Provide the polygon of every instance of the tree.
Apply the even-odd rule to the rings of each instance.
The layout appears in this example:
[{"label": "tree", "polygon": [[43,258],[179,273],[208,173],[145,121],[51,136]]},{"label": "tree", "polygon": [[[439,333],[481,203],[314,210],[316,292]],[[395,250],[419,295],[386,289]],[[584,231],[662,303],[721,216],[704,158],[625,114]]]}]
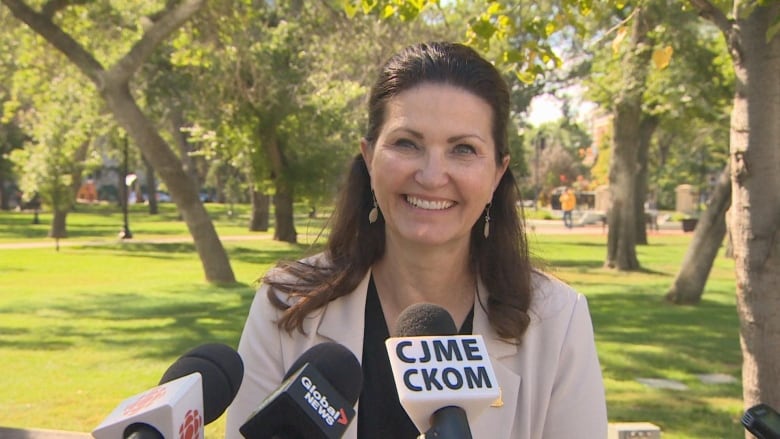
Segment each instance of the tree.
[{"label": "tree", "polygon": [[18,24],[4,9],[0,9],[0,26],[4,30],[0,35],[0,45],[5,49],[0,52],[0,209],[7,210],[12,206],[11,201],[17,199],[18,189],[14,183],[15,177],[13,170],[14,164],[10,160],[10,154],[15,150],[22,148],[27,136],[20,126],[16,114],[19,104],[18,100],[14,99],[11,85],[16,63],[14,46],[18,33]]},{"label": "tree", "polygon": [[737,290],[737,307],[740,320],[740,334],[743,356],[743,397],[746,408],[761,402],[780,408],[780,350],[780,292],[776,289],[780,278],[780,192],[780,123],[780,41],[780,2],[758,0],[729,2],[733,16],[729,16],[713,2],[706,0],[688,0],[702,17],[714,23],[723,35],[731,55],[736,77],[731,123],[729,167],[732,187],[731,212],[728,225],[733,245]]},{"label": "tree", "polygon": [[[192,38],[187,41],[175,41],[181,66],[209,66],[203,73],[192,80],[199,85],[197,111],[188,115],[197,127],[199,153],[213,158],[226,173],[230,166],[246,179],[253,201],[250,228],[268,227],[268,198],[272,197],[275,209],[274,239],[292,242],[297,241],[292,202],[302,200],[314,206],[322,200],[332,198],[348,158],[357,152],[364,118],[363,101],[366,91],[364,84],[388,54],[406,42],[420,39],[435,26],[419,23],[409,28],[367,18],[348,21],[343,11],[334,8],[327,2],[258,3],[248,2],[212,2],[199,17],[188,24],[193,27]],[[350,40],[350,50],[345,51],[342,44]]]},{"label": "tree", "polygon": [[666,295],[668,301],[678,304],[694,304],[700,302],[706,282],[719,249],[726,233],[726,214],[731,204],[731,184],[729,171],[727,166],[719,178],[716,188],[705,212],[699,219],[699,223],[694,231],[694,235],[685,255],[679,271]]},{"label": "tree", "polygon": [[95,98],[88,93],[83,93],[83,88],[70,77],[65,76],[46,85],[39,95],[35,107],[21,112],[19,118],[31,137],[24,149],[18,149],[11,154],[11,159],[15,164],[20,180],[20,186],[28,199],[36,197],[52,209],[52,222],[48,235],[53,238],[67,238],[66,218],[75,202],[77,192],[82,182],[82,172],[86,166],[86,161],[90,144],[97,131],[91,128],[100,124],[95,122],[101,119],[94,107]]},{"label": "tree", "polygon": [[[37,12],[20,0],[1,0],[16,18],[23,22],[65,56],[86,76],[93,82],[106,105],[117,121],[133,139],[146,158],[153,165],[168,188],[191,233],[208,281],[230,283],[235,282],[235,277],[224,248],[191,180],[183,168],[181,161],[157,131],[152,122],[147,118],[131,93],[130,80],[161,42],[188,20],[203,4],[204,0],[185,0],[177,4],[172,4],[158,12],[139,17],[139,21],[147,24],[146,29],[140,30],[126,23],[118,23],[121,27],[135,30],[139,37],[128,51],[121,56],[110,68],[106,69],[86,47],[80,43],[67,31],[53,21],[56,15],[72,8],[82,8],[82,6],[73,6],[69,2],[49,1]],[[110,8],[109,4],[98,4],[103,7]]]}]

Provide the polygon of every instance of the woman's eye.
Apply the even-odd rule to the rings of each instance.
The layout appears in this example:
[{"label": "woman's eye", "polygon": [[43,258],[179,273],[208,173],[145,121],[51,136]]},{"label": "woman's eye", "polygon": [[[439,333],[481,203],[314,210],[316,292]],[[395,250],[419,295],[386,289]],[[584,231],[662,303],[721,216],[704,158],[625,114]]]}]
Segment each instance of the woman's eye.
[{"label": "woman's eye", "polygon": [[459,154],[474,154],[476,153],[476,149],[471,145],[465,144],[459,144],[454,147],[454,152],[458,153]]},{"label": "woman's eye", "polygon": [[408,139],[399,139],[393,143],[395,147],[396,146],[402,148],[416,148],[417,146],[414,142]]}]

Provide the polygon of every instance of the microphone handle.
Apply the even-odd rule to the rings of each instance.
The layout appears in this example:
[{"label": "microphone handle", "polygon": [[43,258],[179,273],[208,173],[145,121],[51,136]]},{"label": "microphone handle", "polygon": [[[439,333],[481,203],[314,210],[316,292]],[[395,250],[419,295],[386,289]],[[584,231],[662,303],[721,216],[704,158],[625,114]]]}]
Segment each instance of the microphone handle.
[{"label": "microphone handle", "polygon": [[147,424],[143,423],[138,423],[130,425],[126,428],[123,434],[123,439],[164,439],[163,435],[159,431],[153,427]]},{"label": "microphone handle", "polygon": [[472,439],[470,428],[465,410],[460,407],[452,406],[447,406],[436,411],[432,416],[432,426],[425,434],[420,436],[420,438],[429,439],[439,438],[440,439]]}]

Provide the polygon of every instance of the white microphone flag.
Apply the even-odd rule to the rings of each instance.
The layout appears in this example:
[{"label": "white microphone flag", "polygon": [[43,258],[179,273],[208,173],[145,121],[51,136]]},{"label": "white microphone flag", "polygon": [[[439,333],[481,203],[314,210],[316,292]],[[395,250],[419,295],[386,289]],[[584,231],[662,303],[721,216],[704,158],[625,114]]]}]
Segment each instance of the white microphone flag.
[{"label": "white microphone flag", "polygon": [[430,416],[439,409],[448,406],[457,406],[465,409],[469,420],[474,420],[483,410],[500,397],[500,391],[494,371],[490,362],[486,346],[481,335],[454,335],[449,336],[391,337],[385,342],[400,402],[419,431],[424,432],[431,427]]}]

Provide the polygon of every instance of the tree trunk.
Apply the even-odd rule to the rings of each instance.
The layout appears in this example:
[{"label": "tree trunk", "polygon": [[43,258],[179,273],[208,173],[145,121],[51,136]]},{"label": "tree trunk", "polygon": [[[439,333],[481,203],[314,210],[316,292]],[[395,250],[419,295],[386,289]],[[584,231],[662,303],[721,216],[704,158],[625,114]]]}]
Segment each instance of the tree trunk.
[{"label": "tree trunk", "polygon": [[678,304],[696,304],[700,302],[710,271],[726,234],[726,215],[731,203],[731,183],[728,165],[719,178],[713,194],[708,203],[708,207],[699,220],[692,240],[688,247],[680,269],[671,287],[666,295],[666,300]]},{"label": "tree trunk", "polygon": [[234,283],[235,278],[225,251],[208,214],[191,179],[181,166],[181,162],[160,136],[132,98],[126,84],[122,84],[117,87],[104,89],[103,95],[110,109],[120,124],[133,138],[137,146],[153,165],[168,189],[192,236],[208,281],[223,283]]},{"label": "tree trunk", "polygon": [[[780,165],[780,44],[780,36],[776,33],[769,39],[769,30],[780,11],[780,2],[768,2],[763,6],[755,6],[748,16],[741,16],[733,21],[707,0],[690,0],[702,16],[713,22],[723,33],[732,57],[736,80],[734,103],[731,121],[729,162],[732,186],[732,203],[728,223],[735,261],[737,308],[740,321],[740,337],[743,359],[742,371],[743,399],[746,408],[761,402],[780,409],[780,298]],[[738,2],[733,9],[742,10]],[[746,438],[753,437],[746,431]]]},{"label": "tree trunk", "polygon": [[274,239],[285,242],[297,243],[297,233],[294,225],[293,206],[293,189],[286,177],[287,167],[276,130],[278,125],[272,118],[265,119],[260,114],[260,139],[270,160],[275,190],[274,198],[275,220]]},{"label": "tree trunk", "polygon": [[[143,154],[152,164],[168,188],[191,234],[208,282],[235,283],[235,278],[227,254],[206,211],[198,196],[198,190],[184,170],[181,161],[159,134],[154,125],[143,113],[131,95],[129,89],[129,82],[134,74],[157,48],[161,42],[182,25],[201,8],[205,0],[186,0],[170,3],[168,9],[164,11],[127,53],[107,71],[98,61],[77,42],[54,23],[49,15],[36,12],[20,0],[1,0],[15,16],[44,38],[79,68],[96,86],[117,121],[134,140]],[[67,2],[57,3],[66,8]]]},{"label": "tree trunk", "polygon": [[6,211],[10,209],[10,202],[9,204],[10,193],[6,195],[6,190],[7,180],[3,174],[1,169],[0,171],[0,210]]},{"label": "tree trunk", "polygon": [[52,216],[52,220],[48,234],[48,237],[53,238],[67,238],[67,232],[66,221],[68,213],[68,210],[53,209]]},{"label": "tree trunk", "polygon": [[647,200],[648,188],[648,161],[650,144],[655,130],[659,122],[657,117],[644,115],[641,120],[639,132],[639,148],[637,154],[637,158],[638,172],[636,173],[635,194],[634,198],[636,201],[634,205],[636,222],[636,244],[648,245],[647,232],[648,225],[645,209],[645,201]]},{"label": "tree trunk", "polygon": [[737,298],[743,359],[743,398],[747,407],[761,402],[780,409],[780,295],[780,167],[780,56],[780,36],[776,35],[767,43],[767,33],[773,19],[780,14],[780,3],[770,2],[768,7],[757,7],[750,16],[739,20],[735,25],[741,34],[741,62],[735,63],[736,93],[732,115],[730,157],[733,191],[730,224],[734,247],[737,285]]},{"label": "tree trunk", "polygon": [[118,170],[117,174],[117,189],[118,187],[117,196],[117,204],[120,209],[124,209],[128,200],[128,188],[125,182],[125,176],[123,171]]},{"label": "tree trunk", "polygon": [[297,232],[294,225],[293,214],[293,197],[292,188],[287,185],[280,191],[279,185],[277,185],[277,191],[273,198],[274,202],[276,223],[274,235],[275,240],[293,243],[297,243]]},{"label": "tree trunk", "polygon": [[249,228],[250,231],[266,231],[269,229],[270,207],[270,197],[256,190],[252,190],[251,195],[252,204],[251,202],[252,209]]},{"label": "tree trunk", "polygon": [[75,201],[77,198],[78,194],[83,182],[83,173],[84,163],[87,157],[90,141],[85,141],[75,150],[74,155],[73,168],[71,174],[71,180],[70,189],[72,193],[72,198],[73,202],[69,203],[71,206],[69,210],[73,209],[75,205]]},{"label": "tree trunk", "polygon": [[146,169],[146,182],[149,213],[151,215],[155,215],[159,213],[159,209],[157,197],[157,183],[154,168],[148,160],[142,155],[142,160]]},{"label": "tree trunk", "polygon": [[609,178],[612,204],[607,214],[608,230],[607,257],[605,266],[623,271],[638,270],[640,266],[636,254],[637,209],[634,204],[642,202],[636,199],[636,180],[635,176],[638,172],[638,156],[641,140],[640,130],[642,115],[642,96],[644,92],[651,52],[647,34],[652,27],[645,9],[639,9],[634,19],[629,54],[623,59],[623,86],[615,104],[613,125],[614,135],[612,156],[610,161]]}]

